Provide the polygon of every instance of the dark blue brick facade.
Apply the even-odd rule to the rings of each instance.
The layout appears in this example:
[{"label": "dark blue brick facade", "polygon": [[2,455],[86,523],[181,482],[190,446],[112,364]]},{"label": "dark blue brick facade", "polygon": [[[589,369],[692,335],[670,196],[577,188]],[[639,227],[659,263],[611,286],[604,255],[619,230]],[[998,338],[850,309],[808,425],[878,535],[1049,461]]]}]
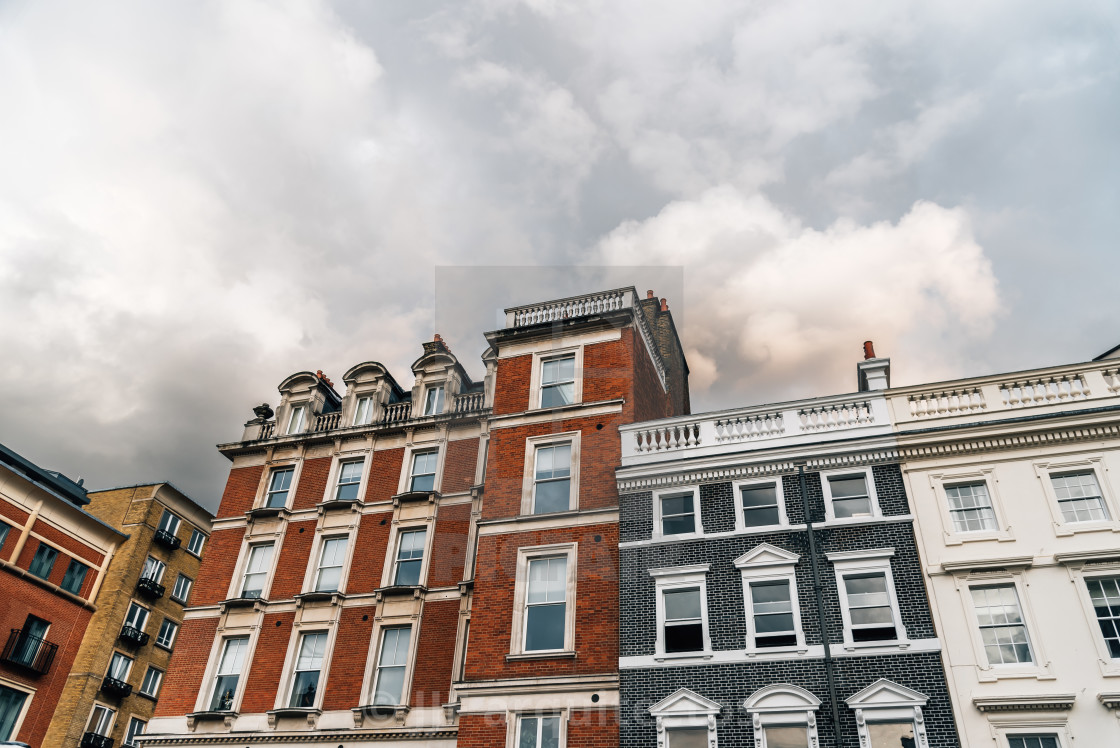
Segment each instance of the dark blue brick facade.
[{"label": "dark blue brick facade", "polygon": [[[897,520],[815,529],[824,609],[818,610],[813,593],[807,534],[804,530],[745,534],[622,548],[620,561],[621,657],[654,655],[656,638],[655,585],[648,569],[708,563],[707,598],[711,644],[715,651],[741,651],[747,646],[742,576],[733,561],[764,542],[800,555],[796,573],[802,627],[809,646],[822,644],[821,627],[826,626],[833,646],[843,642],[843,626],[834,568],[825,555],[832,552],[893,547],[894,554],[890,561],[903,625],[910,640],[935,638],[936,634],[928,603],[911,521]],[[829,714],[823,659],[626,669],[621,674],[623,706],[622,746],[655,745],[654,724],[647,708],[683,686],[724,705],[719,724],[719,746],[753,746],[749,717],[741,704],[754,690],[776,683],[791,683],[810,690],[822,700],[818,723],[822,747],[836,745]],[[899,653],[836,658],[839,698],[843,700],[882,677],[925,693],[931,699],[925,712],[931,747],[959,746],[939,653]],[[700,485],[701,516],[705,534],[734,531],[737,506],[730,481]],[[623,541],[649,540],[652,533],[652,493],[646,492],[621,495],[621,537]],[[872,467],[879,507],[886,518],[909,513],[900,468],[893,464]],[[803,524],[805,516],[797,474],[782,476],[787,516],[791,524]],[[809,511],[815,523],[825,522],[825,511],[820,473],[805,474]],[[845,703],[840,705],[845,745],[858,746],[854,717]]]}]

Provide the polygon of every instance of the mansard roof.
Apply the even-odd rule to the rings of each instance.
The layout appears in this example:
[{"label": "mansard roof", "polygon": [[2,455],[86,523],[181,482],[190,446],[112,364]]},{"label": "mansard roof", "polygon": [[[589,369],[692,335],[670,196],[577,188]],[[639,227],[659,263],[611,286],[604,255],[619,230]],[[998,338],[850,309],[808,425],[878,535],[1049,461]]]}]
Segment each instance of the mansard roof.
[{"label": "mansard roof", "polygon": [[389,371],[384,365],[376,361],[366,361],[351,367],[343,376],[343,382],[349,385],[357,381],[362,374],[371,373],[375,379],[379,378],[387,381],[390,385],[395,395],[400,397],[405,393]]},{"label": "mansard roof", "polygon": [[682,688],[650,707],[649,712],[654,716],[710,714],[718,714],[722,708],[719,703],[706,698],[686,688]]},{"label": "mansard roof", "polygon": [[847,699],[846,702],[851,708],[924,706],[929,698],[924,694],[886,679],[881,678]]}]

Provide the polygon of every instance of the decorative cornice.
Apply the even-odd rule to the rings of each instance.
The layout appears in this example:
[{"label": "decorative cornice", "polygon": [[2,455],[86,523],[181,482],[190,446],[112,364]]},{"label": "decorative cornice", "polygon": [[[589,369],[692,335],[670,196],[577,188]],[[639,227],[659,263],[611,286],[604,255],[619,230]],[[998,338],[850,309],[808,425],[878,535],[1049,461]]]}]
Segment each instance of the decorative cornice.
[{"label": "decorative cornice", "polygon": [[958,561],[944,562],[941,565],[942,570],[950,573],[964,571],[988,571],[997,569],[1024,568],[1033,565],[1034,556],[1018,556],[986,559],[970,559]]},{"label": "decorative cornice", "polygon": [[[947,456],[1030,448],[1034,447],[1112,438],[1120,438],[1120,425],[1103,425],[1099,426],[1072,427],[1059,429],[985,438],[975,438],[926,444],[900,445],[898,450],[904,460],[932,459]],[[905,441],[906,435],[899,438]]]},{"label": "decorative cornice", "polygon": [[417,728],[412,730],[379,732],[357,730],[320,732],[303,732],[287,734],[278,734],[274,732],[245,733],[211,733],[195,736],[184,736],[144,735],[144,746],[187,745],[242,746],[247,744],[330,743],[337,745],[341,742],[360,741],[415,741],[440,739],[457,740],[458,728]]},{"label": "decorative cornice", "polygon": [[1067,694],[978,697],[973,698],[973,703],[979,712],[1051,710],[1063,711],[1070,710],[1073,706],[1077,694]]},{"label": "decorative cornice", "polygon": [[1098,694],[1098,699],[1104,707],[1110,710],[1115,710],[1120,709],[1120,692],[1103,692]]}]

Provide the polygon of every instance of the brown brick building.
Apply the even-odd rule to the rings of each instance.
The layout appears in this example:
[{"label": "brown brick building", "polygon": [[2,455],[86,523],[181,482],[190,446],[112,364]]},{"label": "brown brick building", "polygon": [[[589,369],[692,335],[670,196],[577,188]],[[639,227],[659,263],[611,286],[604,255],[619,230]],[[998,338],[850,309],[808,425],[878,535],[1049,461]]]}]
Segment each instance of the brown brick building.
[{"label": "brown brick building", "polygon": [[210,534],[212,515],[170,484],[160,483],[89,492],[89,513],[128,535],[110,563],[96,599],[96,606],[52,719],[43,745],[61,748],[106,748],[135,745],[135,736],[142,733],[158,702],[183,620],[184,607],[192,601],[201,558]]},{"label": "brown brick building", "polygon": [[475,383],[437,335],[412,366],[414,385],[405,391],[378,362],[361,363],[344,374],[342,395],[322,373],[299,372],[281,382],[278,408],[258,406],[240,441],[219,446],[233,465],[172,665],[176,677],[168,681],[142,745],[230,746],[277,740],[292,745],[456,745],[526,745],[549,746],[552,734],[565,735],[569,747],[617,743],[618,501],[613,471],[620,461],[617,426],[631,421],[688,412],[687,370],[668,311],[655,299],[623,289],[508,310],[506,328],[488,335],[484,381]]},{"label": "brown brick building", "polygon": [[59,744],[43,741],[95,609],[94,601],[107,578],[109,565],[126,535],[89,513],[86,489],[62,475],[42,468],[0,445],[0,635],[4,639],[0,658],[0,740],[19,740],[34,747]]}]

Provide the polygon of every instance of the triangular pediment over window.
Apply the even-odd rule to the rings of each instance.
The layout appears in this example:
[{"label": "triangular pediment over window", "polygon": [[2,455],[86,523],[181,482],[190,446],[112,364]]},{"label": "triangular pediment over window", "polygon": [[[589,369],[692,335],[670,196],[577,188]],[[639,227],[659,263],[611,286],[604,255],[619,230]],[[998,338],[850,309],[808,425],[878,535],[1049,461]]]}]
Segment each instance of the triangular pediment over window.
[{"label": "triangular pediment over window", "polygon": [[743,706],[749,712],[788,712],[816,710],[822,702],[807,690],[791,684],[775,684],[758,690],[745,700]]},{"label": "triangular pediment over window", "polygon": [[734,564],[737,568],[775,566],[788,566],[795,565],[801,557],[797,554],[766,543],[762,543],[735,560]]},{"label": "triangular pediment over window", "polygon": [[927,696],[917,691],[885,679],[880,679],[848,698],[846,702],[851,708],[902,707],[924,706],[928,700]]},{"label": "triangular pediment over window", "polygon": [[682,688],[649,708],[649,712],[656,717],[661,717],[677,715],[719,714],[721,707],[719,703],[706,698],[686,688]]}]

